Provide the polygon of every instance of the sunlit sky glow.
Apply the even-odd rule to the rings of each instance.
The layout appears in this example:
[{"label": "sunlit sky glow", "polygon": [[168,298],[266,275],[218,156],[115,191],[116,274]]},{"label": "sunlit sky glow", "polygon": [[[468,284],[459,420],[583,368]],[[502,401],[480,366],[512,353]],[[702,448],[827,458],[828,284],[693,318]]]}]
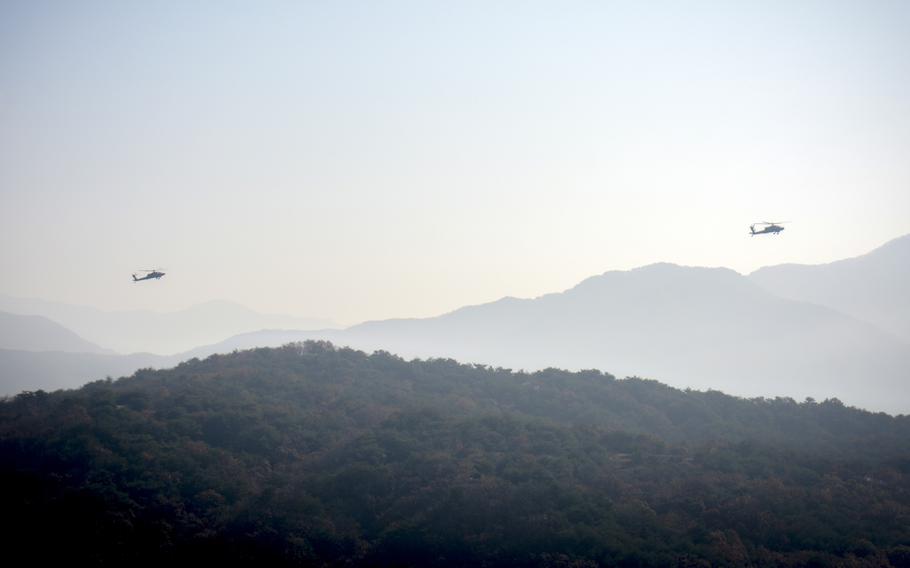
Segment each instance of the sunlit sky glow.
[{"label": "sunlit sky glow", "polygon": [[[0,3],[0,292],[114,309],[176,309],[211,299],[230,299],[260,311],[326,317],[346,324],[368,319],[432,315],[509,295],[527,298],[564,289],[593,274],[661,261],[732,268],[741,272],[784,262],[818,263],[861,254],[910,229],[910,3],[901,1],[671,2],[127,2],[27,2]],[[748,224],[763,220],[792,222],[780,237],[749,238]],[[157,266],[169,269],[164,281],[138,286],[128,280],[132,270]]]}]

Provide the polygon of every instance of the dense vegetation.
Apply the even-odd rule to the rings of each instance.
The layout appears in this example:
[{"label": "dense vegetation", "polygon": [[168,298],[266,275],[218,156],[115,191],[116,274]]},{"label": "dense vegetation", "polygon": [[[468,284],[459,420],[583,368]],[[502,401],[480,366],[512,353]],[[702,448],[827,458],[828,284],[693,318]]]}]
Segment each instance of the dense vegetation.
[{"label": "dense vegetation", "polygon": [[372,355],[315,342],[192,360],[166,371],[143,370],[124,380],[95,382],[75,391],[24,393],[0,404],[0,467],[5,555],[25,554],[35,562],[82,561],[111,565],[159,565],[189,563],[297,565],[796,566],[910,566],[910,419],[847,408],[837,401],[744,400],[713,392],[684,392],[642,379],[618,380],[596,371],[572,373],[552,369],[532,374],[441,360],[407,362],[383,351]]}]

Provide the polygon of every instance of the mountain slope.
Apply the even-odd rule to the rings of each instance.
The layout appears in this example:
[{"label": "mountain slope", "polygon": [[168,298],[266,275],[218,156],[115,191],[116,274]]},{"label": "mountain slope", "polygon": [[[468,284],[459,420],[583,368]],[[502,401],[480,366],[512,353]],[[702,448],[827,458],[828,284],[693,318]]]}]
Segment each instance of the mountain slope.
[{"label": "mountain slope", "polygon": [[39,316],[29,316],[0,312],[0,349],[7,349],[31,351],[54,351],[96,353],[110,353],[110,351],[86,340],[70,330],[46,318]]},{"label": "mountain slope", "polygon": [[596,372],[517,373],[441,360],[407,362],[383,352],[371,355],[312,342],[195,360],[166,371],[143,371],[126,380],[93,383],[77,391],[26,394],[0,404],[0,490],[8,554],[43,561],[149,566],[206,562],[221,565],[432,566],[901,566],[910,536],[910,418],[867,413],[833,402],[797,404],[790,400],[741,400],[718,393],[682,392],[651,381],[621,380]]},{"label": "mountain slope", "polygon": [[75,306],[53,302],[17,298],[0,295],[0,309],[13,313],[41,315],[59,323],[91,341],[122,353],[146,352],[173,354],[218,341],[235,334],[268,328],[318,329],[334,326],[325,320],[278,315],[260,314],[237,304],[221,301],[213,301],[172,312],[130,311],[105,311],[83,306]]},{"label": "mountain slope", "polygon": [[749,279],[777,296],[827,306],[871,323],[895,334],[910,342],[910,244],[910,234],[891,241],[866,255],[821,265],[805,265],[787,264],[761,268],[749,275]]}]

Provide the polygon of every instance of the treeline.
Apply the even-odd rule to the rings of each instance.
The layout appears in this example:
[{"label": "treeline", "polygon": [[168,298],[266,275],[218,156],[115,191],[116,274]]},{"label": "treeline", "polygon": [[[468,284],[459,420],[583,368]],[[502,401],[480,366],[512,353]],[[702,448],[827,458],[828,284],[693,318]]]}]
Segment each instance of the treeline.
[{"label": "treeline", "polygon": [[620,380],[596,371],[570,373],[553,369],[530,374],[442,360],[406,361],[382,351],[369,355],[319,341],[192,360],[166,371],[143,370],[124,380],[95,382],[75,391],[24,393],[0,404],[0,486],[5,554],[38,562],[84,562],[108,565],[224,564],[426,566],[910,566],[910,419],[847,408],[837,401],[744,400],[714,392],[685,392],[639,378]]}]

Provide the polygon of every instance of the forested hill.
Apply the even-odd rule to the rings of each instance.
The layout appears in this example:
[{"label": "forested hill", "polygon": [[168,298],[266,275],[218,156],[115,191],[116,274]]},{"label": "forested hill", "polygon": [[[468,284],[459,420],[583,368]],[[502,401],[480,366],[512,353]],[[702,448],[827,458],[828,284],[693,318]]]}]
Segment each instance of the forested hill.
[{"label": "forested hill", "polygon": [[552,369],[531,374],[440,360],[408,362],[382,351],[371,355],[318,342],[194,359],[167,371],[140,371],[130,378],[92,383],[76,391],[24,393],[0,404],[0,465],[5,553],[34,560],[146,565],[199,562],[233,565],[380,565],[707,566],[910,565],[910,417],[868,413],[834,401],[744,400],[713,392],[686,392],[641,379],[618,380],[596,371],[570,373]]}]

